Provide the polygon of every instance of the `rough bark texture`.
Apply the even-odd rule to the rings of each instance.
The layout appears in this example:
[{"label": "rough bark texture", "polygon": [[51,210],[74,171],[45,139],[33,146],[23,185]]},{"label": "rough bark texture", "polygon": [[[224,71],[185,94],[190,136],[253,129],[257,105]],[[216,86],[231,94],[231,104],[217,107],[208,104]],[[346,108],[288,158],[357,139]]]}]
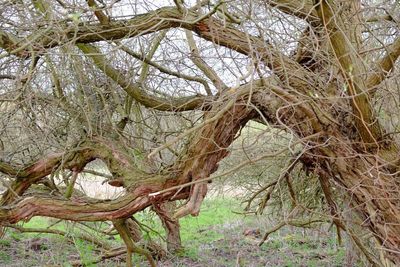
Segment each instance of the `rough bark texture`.
[{"label": "rough bark texture", "polygon": [[[55,67],[42,73],[50,73],[51,86],[40,92],[47,97],[36,96],[32,79],[41,57],[46,57],[46,65],[51,65],[50,58],[54,51],[66,51],[68,45],[75,45],[87,60],[86,64],[93,64],[93,77],[99,75],[122,91],[126,97],[125,104],[118,103],[119,113],[103,116],[120,121],[104,122],[107,127],[87,127],[78,134],[82,140],[70,151],[41,156],[35,163],[22,166],[0,160],[0,171],[9,177],[11,182],[0,202],[0,223],[15,223],[36,216],[45,216],[78,221],[112,220],[128,247],[128,257],[134,250],[149,257],[149,253],[136,249],[127,217],[152,205],[160,214],[167,229],[170,249],[179,249],[178,223],[175,219],[188,215],[198,215],[201,203],[207,192],[207,180],[218,168],[218,163],[229,154],[229,147],[247,121],[254,119],[292,134],[304,148],[300,160],[307,171],[317,175],[332,217],[337,226],[346,229],[338,202],[330,189],[345,191],[348,195],[352,209],[356,210],[363,222],[362,226],[371,231],[387,257],[395,264],[400,265],[400,201],[399,197],[400,145],[393,136],[396,132],[388,133],[374,104],[376,94],[381,83],[391,74],[400,54],[400,38],[395,36],[391,45],[385,45],[380,59],[373,53],[370,59],[362,54],[363,37],[360,24],[365,21],[361,1],[300,1],[277,0],[263,2],[261,6],[276,9],[307,24],[307,28],[302,29],[297,49],[290,54],[264,38],[245,31],[246,24],[234,25],[214,16],[217,6],[206,14],[198,11],[198,7],[187,8],[183,6],[160,8],[128,19],[112,20],[98,10],[93,11],[100,22],[73,23],[61,21],[46,22],[36,31],[26,33],[23,39],[7,29],[0,29],[0,47],[14,60],[31,60],[30,67],[21,78],[14,75],[0,76],[16,79],[17,95],[12,95],[9,101],[33,103],[39,97],[43,103],[52,103],[61,116],[69,116],[83,129],[89,119],[74,110],[73,100],[82,105],[91,102],[90,96],[95,95],[90,89],[102,90],[98,84],[84,84],[92,76],[82,77],[85,67],[74,69],[80,79],[75,85],[81,90],[84,101],[76,100],[74,95],[65,93]],[[167,93],[157,88],[150,92],[143,83],[148,72],[148,63],[164,74],[180,78],[185,77],[143,56],[143,71],[138,82],[104,54],[97,42],[108,41],[123,46],[118,40],[147,35],[170,28],[179,28],[196,33],[197,37],[248,57],[252,68],[248,76],[240,79],[235,87],[222,89],[214,95],[210,95]],[[145,167],[145,160],[132,156],[130,144],[124,141],[124,133],[134,101],[139,106],[165,112],[203,111],[202,120],[180,135],[176,142],[186,140],[188,145],[176,158],[175,162],[157,172]],[[101,201],[75,195],[68,199],[59,195],[28,194],[27,189],[60,170],[68,170],[78,174],[90,161],[100,159],[108,168],[112,176],[109,184],[126,188],[126,195],[110,201]],[[186,203],[172,215],[165,214],[162,206],[165,202],[186,199]],[[102,109],[87,108],[96,116],[108,103],[105,97],[114,94],[115,87],[110,87],[101,94]],[[26,96],[26,87],[32,89],[32,95]],[[259,75],[259,79],[247,79],[255,73]],[[97,4],[89,0],[89,4],[92,8]],[[110,113],[114,112],[113,107],[107,107]],[[73,59],[71,66],[80,61]],[[113,43],[110,50],[117,49]],[[197,64],[202,64],[206,62],[198,60]],[[170,148],[168,142],[163,149]],[[54,89],[54,95],[47,94]]]},{"label": "rough bark texture", "polygon": [[[84,220],[89,221],[112,220],[128,217],[132,214],[158,202],[162,202],[171,198],[176,199],[181,199],[193,194],[186,186],[181,190],[173,190],[150,196],[149,195],[174,186],[183,185],[194,180],[207,178],[211,174],[216,171],[218,162],[228,154],[226,149],[233,141],[237,133],[244,124],[255,115],[254,110],[246,106],[245,102],[239,101],[222,114],[212,123],[204,125],[203,129],[193,137],[194,142],[184,159],[178,160],[169,176],[155,175],[143,173],[123,159],[119,153],[112,147],[103,143],[94,143],[94,150],[97,144],[97,157],[107,161],[111,170],[125,184],[129,184],[128,189],[130,193],[126,195],[111,201],[96,201],[80,198],[68,200],[40,197],[28,197],[17,200],[6,208],[2,208],[0,212],[0,221],[13,223],[28,219],[33,216],[46,216],[72,220]],[[194,204],[194,208],[182,209],[186,213],[198,214],[198,208],[206,192],[202,191],[196,196],[197,200]],[[46,165],[46,170],[56,166],[57,160],[50,166]],[[126,176],[122,176],[117,170],[124,169]],[[131,170],[135,171],[132,176]]]},{"label": "rough bark texture", "polygon": [[168,252],[173,253],[181,252],[183,248],[181,242],[180,230],[180,226],[179,221],[172,218],[174,210],[176,209],[176,202],[167,202],[169,203],[156,204],[153,206],[155,211],[161,220],[163,226],[167,234],[166,243],[167,241],[167,248]]}]

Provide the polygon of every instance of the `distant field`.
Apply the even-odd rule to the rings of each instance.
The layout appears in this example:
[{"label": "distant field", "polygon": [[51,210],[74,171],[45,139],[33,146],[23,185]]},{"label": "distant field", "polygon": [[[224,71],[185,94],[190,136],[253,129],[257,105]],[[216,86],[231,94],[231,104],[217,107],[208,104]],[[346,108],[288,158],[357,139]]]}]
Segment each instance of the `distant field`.
[{"label": "distant field", "polygon": [[[316,231],[304,234],[299,230],[284,229],[272,235],[270,239],[262,246],[258,246],[260,236],[256,234],[244,235],[244,232],[256,233],[260,230],[261,236],[265,229],[273,225],[266,225],[262,218],[253,217],[244,217],[231,211],[240,211],[239,201],[231,198],[214,197],[205,201],[202,211],[198,217],[187,217],[180,220],[182,241],[185,249],[180,255],[171,255],[159,262],[159,266],[205,266],[209,267],[242,266],[342,266],[345,255],[344,247],[338,247],[334,236],[324,234],[320,234]],[[79,234],[85,233],[95,237],[94,232],[75,223],[59,223],[55,220],[41,217],[37,217],[22,225],[27,228],[45,228],[51,226],[51,228],[66,231],[69,239],[57,235],[32,233],[22,234],[12,230],[8,230],[4,238],[0,240],[0,266],[71,266],[70,262],[74,260],[82,260],[88,266],[124,266],[124,255],[95,265],[90,263],[99,253],[98,247],[94,244],[78,238]],[[159,221],[152,213],[145,211],[135,217],[155,230],[148,232],[148,238],[159,239],[164,233]],[[112,240],[103,238],[100,240],[110,246],[117,247],[123,245],[118,237]],[[142,257],[135,256],[136,266],[148,266]],[[107,229],[107,224],[91,223],[92,227]]]}]

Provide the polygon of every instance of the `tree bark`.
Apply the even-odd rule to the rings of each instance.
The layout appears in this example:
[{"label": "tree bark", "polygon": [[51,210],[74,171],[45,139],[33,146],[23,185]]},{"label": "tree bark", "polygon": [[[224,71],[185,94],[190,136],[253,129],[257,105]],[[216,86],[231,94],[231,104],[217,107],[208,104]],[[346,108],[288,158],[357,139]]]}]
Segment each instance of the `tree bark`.
[{"label": "tree bark", "polygon": [[168,203],[155,204],[154,209],[161,220],[163,226],[166,232],[167,236],[166,240],[167,244],[167,248],[168,252],[173,253],[173,254],[182,250],[181,238],[180,233],[180,225],[178,219],[172,219],[173,213],[176,208],[176,202],[166,202]]}]

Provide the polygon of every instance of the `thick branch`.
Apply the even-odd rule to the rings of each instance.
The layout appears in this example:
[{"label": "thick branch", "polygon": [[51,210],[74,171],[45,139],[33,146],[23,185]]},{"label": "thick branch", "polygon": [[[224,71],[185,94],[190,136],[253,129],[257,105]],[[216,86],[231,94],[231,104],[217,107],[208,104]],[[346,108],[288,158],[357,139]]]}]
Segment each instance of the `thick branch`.
[{"label": "thick branch", "polygon": [[398,38],[397,38],[395,42],[387,48],[387,53],[376,65],[375,70],[368,78],[367,83],[367,87],[370,89],[378,85],[386,78],[393,68],[395,63],[400,56],[400,37]]},{"label": "thick branch", "polygon": [[352,95],[351,102],[352,108],[355,115],[356,124],[361,137],[368,147],[377,145],[377,143],[381,135],[381,127],[374,114],[367,92],[364,81],[362,79],[361,71],[362,63],[359,59],[357,54],[348,38],[345,36],[344,31],[343,22],[339,16],[335,15],[337,13],[335,8],[338,3],[333,3],[333,1],[321,0],[317,6],[318,15],[319,15],[326,29],[331,45],[341,69],[342,74],[345,79],[348,86],[348,92],[351,97]]},{"label": "thick branch", "polygon": [[152,66],[162,72],[166,74],[187,80],[201,83],[204,87],[206,91],[209,91],[210,89],[208,84],[207,81],[200,77],[195,76],[191,76],[180,72],[174,71],[163,66],[147,58],[143,55],[132,50],[125,46],[121,44],[117,44],[121,49],[122,50],[131,56],[137,59],[142,61],[147,64]]},{"label": "thick branch", "polygon": [[138,83],[133,83],[120,71],[112,67],[107,61],[99,49],[92,45],[84,44],[80,44],[76,45],[85,53],[85,55],[92,59],[97,68],[102,71],[122,87],[126,92],[129,95],[137,101],[147,107],[165,111],[179,111],[190,110],[198,108],[204,103],[205,98],[201,96],[195,96],[165,99],[151,95],[145,92]]},{"label": "thick branch", "polygon": [[[111,201],[103,201],[93,202],[82,198],[69,200],[40,197],[28,197],[14,204],[0,207],[0,222],[4,222],[15,223],[22,220],[28,220],[34,216],[40,216],[53,217],[61,219],[77,221],[100,221],[113,220],[121,218],[126,218],[137,212],[142,210],[151,205],[155,201],[164,201],[173,196],[175,192],[170,192],[153,197],[149,197],[142,192],[141,196],[134,193],[131,193]],[[157,191],[164,188],[161,183],[157,186],[150,187],[145,185],[139,189],[145,192],[150,192]],[[188,196],[188,192],[182,192],[173,199],[182,199]]]},{"label": "thick branch", "polygon": [[319,18],[311,0],[300,0],[302,1],[294,0],[267,0],[266,3],[273,7],[275,7],[281,11],[287,14],[298,17],[298,18],[303,19],[310,23],[315,23],[319,22]]},{"label": "thick branch", "polygon": [[[144,14],[136,16],[129,20],[112,21],[106,25],[100,23],[77,25],[67,25],[59,24],[56,29],[49,27],[44,33],[36,33],[27,38],[26,42],[15,42],[12,46],[17,46],[14,52],[9,51],[11,54],[18,50],[18,53],[24,52],[24,56],[28,55],[33,51],[39,52],[44,49],[61,45],[68,42],[74,42],[83,44],[107,40],[115,40],[153,33],[165,29],[178,27],[196,32],[201,37],[209,41],[246,55],[259,57],[270,68],[284,81],[294,88],[302,90],[306,93],[309,91],[310,82],[313,78],[301,65],[283,54],[278,50],[261,38],[250,35],[224,23],[208,15],[204,15],[199,18],[197,13],[189,9],[185,17],[179,12],[177,8],[168,7],[164,7],[157,10]],[[8,36],[6,40],[12,40],[9,33],[3,32],[3,36]]]},{"label": "thick branch", "polygon": [[74,151],[66,154],[62,153],[53,154],[38,161],[26,167],[16,167],[6,163],[0,162],[0,171],[8,175],[16,178],[16,180],[3,196],[0,202],[0,204],[5,204],[9,203],[18,196],[22,195],[31,185],[37,182],[51,173],[62,164],[64,169],[70,169],[81,170],[88,163],[94,159],[93,151],[89,149],[83,149],[78,151]]},{"label": "thick branch", "polygon": [[91,43],[106,40],[115,40],[132,37],[140,35],[152,33],[161,30],[178,26],[183,18],[176,8],[166,7],[144,14],[138,15],[131,19],[115,21],[109,23],[105,25],[101,23],[95,23],[91,24],[87,22],[81,24],[69,23],[62,21],[48,26],[45,31],[37,32],[33,33],[29,36],[22,40],[0,28],[0,47],[4,49],[11,54],[22,57],[30,56],[32,51],[39,51],[64,44],[68,42]]}]

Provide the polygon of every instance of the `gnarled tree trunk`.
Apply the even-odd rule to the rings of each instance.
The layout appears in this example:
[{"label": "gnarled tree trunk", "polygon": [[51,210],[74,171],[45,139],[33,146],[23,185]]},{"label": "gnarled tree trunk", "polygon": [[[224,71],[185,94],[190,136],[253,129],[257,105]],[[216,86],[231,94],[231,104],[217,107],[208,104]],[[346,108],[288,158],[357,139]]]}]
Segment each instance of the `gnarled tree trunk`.
[{"label": "gnarled tree trunk", "polygon": [[[381,97],[386,102],[397,95],[398,74],[394,68],[400,54],[400,41],[398,25],[393,15],[380,16],[380,10],[390,11],[389,3],[371,4],[367,1],[317,0],[273,0],[211,4],[200,2],[193,6],[181,1],[174,1],[176,7],[159,7],[141,14],[148,6],[139,10],[133,9],[131,18],[113,18],[104,10],[116,8],[112,5],[99,8],[94,1],[88,1],[87,9],[57,2],[54,11],[46,0],[32,6],[21,3],[6,4],[4,20],[0,18],[1,80],[9,81],[1,85],[0,91],[9,105],[0,105],[1,117],[1,138],[0,171],[8,177],[7,188],[0,201],[0,224],[15,223],[38,215],[78,221],[113,221],[121,234],[131,253],[136,249],[133,238],[127,229],[127,220],[135,213],[151,206],[159,208],[171,201],[187,199],[186,204],[170,215],[162,217],[172,240],[169,245],[179,244],[177,219],[190,214],[196,216],[207,191],[207,184],[222,159],[228,156],[229,147],[249,120],[256,120],[272,128],[284,129],[303,148],[298,158],[306,170],[318,176],[332,220],[339,228],[350,231],[349,223],[343,218],[336,190],[348,194],[351,206],[363,221],[361,226],[371,232],[390,261],[400,266],[400,204],[399,200],[400,146],[398,138],[399,117],[387,112],[399,106],[377,107]],[[55,177],[59,171],[70,170],[75,178],[88,164],[97,159],[102,161],[111,173],[110,185],[125,187],[126,194],[110,201],[97,200],[75,194],[31,193],[29,187]],[[186,31],[186,39],[173,40],[165,31],[176,28]],[[172,134],[167,129],[163,116],[187,122],[178,124]],[[144,41],[149,50],[137,52],[136,45]],[[35,161],[25,165],[25,149]],[[19,141],[32,141],[21,151]],[[76,13],[77,8],[84,11],[84,17]],[[224,69],[234,65],[230,75]],[[387,79],[386,93],[381,92]],[[370,261],[379,266],[377,261],[371,257]],[[361,247],[360,239],[354,241]],[[147,251],[139,251],[148,257]]]}]

